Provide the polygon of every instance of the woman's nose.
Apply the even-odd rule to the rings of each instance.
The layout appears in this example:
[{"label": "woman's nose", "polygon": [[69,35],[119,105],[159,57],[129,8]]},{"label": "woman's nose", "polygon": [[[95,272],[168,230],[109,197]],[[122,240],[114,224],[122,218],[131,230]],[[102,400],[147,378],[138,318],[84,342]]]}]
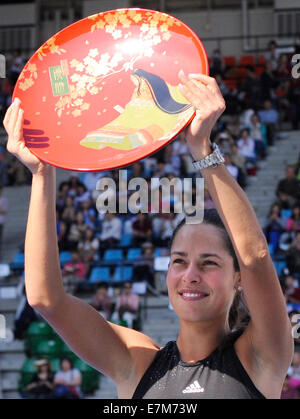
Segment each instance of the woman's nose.
[{"label": "woman's nose", "polygon": [[186,283],[198,283],[202,281],[202,277],[200,272],[197,266],[191,264],[187,269],[184,274],[183,277],[183,281]]}]

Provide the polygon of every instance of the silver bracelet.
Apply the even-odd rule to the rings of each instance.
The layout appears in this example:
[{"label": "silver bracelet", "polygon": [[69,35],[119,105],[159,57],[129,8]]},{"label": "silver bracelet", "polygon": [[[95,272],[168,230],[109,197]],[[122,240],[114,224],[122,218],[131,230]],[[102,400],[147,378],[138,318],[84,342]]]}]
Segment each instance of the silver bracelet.
[{"label": "silver bracelet", "polygon": [[212,153],[202,159],[198,161],[193,161],[193,165],[195,169],[200,170],[210,167],[215,168],[221,164],[225,162],[225,161],[217,144],[213,143],[212,145],[213,151]]}]

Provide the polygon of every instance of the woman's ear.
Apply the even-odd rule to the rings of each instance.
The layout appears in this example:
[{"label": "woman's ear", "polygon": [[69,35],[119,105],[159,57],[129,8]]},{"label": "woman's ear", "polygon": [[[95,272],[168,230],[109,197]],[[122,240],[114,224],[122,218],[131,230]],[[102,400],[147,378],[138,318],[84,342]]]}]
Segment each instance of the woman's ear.
[{"label": "woman's ear", "polygon": [[235,290],[238,290],[241,286],[241,273],[239,272],[235,272],[234,285]]}]

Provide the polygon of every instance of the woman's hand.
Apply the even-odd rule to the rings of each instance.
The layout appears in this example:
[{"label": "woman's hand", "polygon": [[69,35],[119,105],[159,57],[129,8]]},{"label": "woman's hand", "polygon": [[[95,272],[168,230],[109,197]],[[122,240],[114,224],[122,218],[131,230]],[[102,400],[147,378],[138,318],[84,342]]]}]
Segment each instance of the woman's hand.
[{"label": "woman's hand", "polygon": [[191,74],[187,77],[181,70],[179,73],[179,77],[182,83],[178,86],[184,96],[194,107],[196,114],[194,118],[188,127],[186,133],[186,139],[193,157],[195,160],[199,160],[212,153],[210,138],[211,132],[218,119],[226,108],[224,99],[221,93],[218,85],[215,79],[202,74]]},{"label": "woman's hand", "polygon": [[33,155],[27,147],[24,140],[23,135],[23,131],[24,111],[20,108],[21,102],[17,97],[13,103],[8,109],[4,119],[3,124],[8,134],[7,150],[20,160],[31,172],[34,175],[43,173],[49,165],[43,162]]}]

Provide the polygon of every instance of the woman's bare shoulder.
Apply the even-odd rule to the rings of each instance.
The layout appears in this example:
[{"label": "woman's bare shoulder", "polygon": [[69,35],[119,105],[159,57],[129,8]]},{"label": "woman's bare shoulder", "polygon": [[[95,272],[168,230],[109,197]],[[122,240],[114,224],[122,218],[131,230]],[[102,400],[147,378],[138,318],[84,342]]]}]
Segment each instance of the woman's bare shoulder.
[{"label": "woman's bare shoulder", "polygon": [[116,383],[118,390],[118,394],[119,398],[131,398],[138,384],[153,361],[157,352],[161,349],[153,339],[147,335],[141,332],[121,326],[111,323],[110,322],[111,327],[128,348],[131,357],[132,365],[132,372],[126,381]]}]

